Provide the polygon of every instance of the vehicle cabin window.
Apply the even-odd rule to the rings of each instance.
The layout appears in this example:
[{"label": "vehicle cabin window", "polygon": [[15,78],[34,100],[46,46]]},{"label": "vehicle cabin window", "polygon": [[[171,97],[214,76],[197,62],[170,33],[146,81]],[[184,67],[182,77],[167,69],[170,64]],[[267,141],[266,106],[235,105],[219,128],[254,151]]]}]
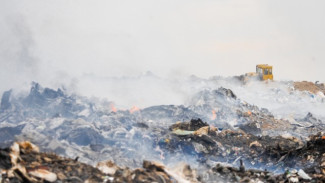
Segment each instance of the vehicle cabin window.
[{"label": "vehicle cabin window", "polygon": [[269,74],[272,75],[272,69],[269,69]]},{"label": "vehicle cabin window", "polygon": [[268,69],[264,69],[264,75],[268,75]]},{"label": "vehicle cabin window", "polygon": [[261,68],[257,68],[257,73],[262,74],[263,73]]}]

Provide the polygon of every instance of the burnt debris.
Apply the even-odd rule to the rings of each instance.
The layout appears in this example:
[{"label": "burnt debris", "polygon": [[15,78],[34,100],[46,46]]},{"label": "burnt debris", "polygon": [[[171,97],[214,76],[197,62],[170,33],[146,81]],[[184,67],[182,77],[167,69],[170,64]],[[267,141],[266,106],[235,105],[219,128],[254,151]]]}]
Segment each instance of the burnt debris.
[{"label": "burnt debris", "polygon": [[[250,153],[251,157],[253,152],[245,152],[245,144],[235,144],[244,151],[236,155],[236,159],[232,164],[218,163],[211,167],[202,166],[195,169],[185,164],[181,164],[173,168],[169,168],[160,163],[149,161],[143,161],[142,168],[137,168],[133,169],[126,167],[120,167],[112,161],[105,161],[98,163],[96,167],[82,163],[75,159],[65,158],[56,155],[52,153],[45,153],[39,152],[39,148],[33,144],[27,141],[23,142],[15,142],[10,148],[0,149],[0,158],[1,182],[149,182],[157,182],[161,183],[172,182],[270,182],[321,182],[325,181],[325,140],[322,134],[311,136],[309,141],[301,148],[294,146],[288,147],[281,149],[281,138],[277,138],[273,139],[275,146],[263,143],[263,139],[257,140],[249,144],[249,148],[256,154],[258,159],[262,159],[266,165],[272,163],[277,166],[288,165],[294,160],[296,165],[300,165],[293,168],[287,167],[283,173],[277,173],[267,170],[252,169],[247,166],[248,160],[243,153]],[[265,152],[259,154],[256,148],[263,148]],[[301,167],[307,162],[308,166]],[[228,156],[233,156],[232,151]]]},{"label": "burnt debris", "polygon": [[217,89],[205,89],[196,93],[189,101],[187,105],[160,105],[134,110],[119,110],[109,101],[101,102],[75,95],[68,95],[64,89],[55,89],[45,88],[34,82],[31,89],[26,96],[16,96],[10,91],[4,93],[1,101],[0,115],[0,157],[1,181],[6,182],[260,182],[324,182],[325,168],[325,139],[323,118],[311,113],[302,116],[282,119],[275,116],[267,109],[258,107],[241,100],[232,90],[221,87]]}]

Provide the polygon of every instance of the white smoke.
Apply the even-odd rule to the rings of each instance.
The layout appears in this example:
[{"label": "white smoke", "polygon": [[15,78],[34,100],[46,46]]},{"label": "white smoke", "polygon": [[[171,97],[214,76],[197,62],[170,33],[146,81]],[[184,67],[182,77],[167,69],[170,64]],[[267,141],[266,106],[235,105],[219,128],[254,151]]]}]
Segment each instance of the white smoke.
[{"label": "white smoke", "polygon": [[[204,79],[190,80],[186,77],[192,74],[205,78],[215,75],[231,76],[253,71],[256,63],[266,63],[274,65],[275,79],[308,80],[325,82],[322,70],[325,66],[323,50],[325,39],[323,32],[325,27],[321,22],[324,12],[321,8],[324,2],[320,1],[314,4],[300,2],[299,6],[291,7],[291,2],[276,3],[272,1],[261,2],[257,1],[240,2],[226,1],[165,1],[153,2],[148,0],[115,2],[107,1],[64,1],[46,2],[39,0],[29,2],[13,1],[1,1],[0,12],[0,93],[13,87],[28,90],[29,85],[33,80],[45,86],[55,88],[63,86],[69,90],[82,95],[99,97],[114,101],[123,109],[135,105],[141,107],[163,104],[184,104],[189,96],[198,91],[199,87],[215,88],[223,85],[234,90],[237,95],[251,103],[277,111],[284,107],[292,108],[296,114],[314,110],[318,115],[323,107],[318,104],[303,105],[311,101],[290,102],[296,99],[284,94],[290,105],[283,106],[287,103],[266,99],[268,91],[277,90],[278,86],[271,85],[264,91],[263,85],[241,87],[220,81],[217,85],[211,80]],[[149,69],[155,76],[144,74]],[[296,106],[310,106],[302,109],[297,110]]]}]

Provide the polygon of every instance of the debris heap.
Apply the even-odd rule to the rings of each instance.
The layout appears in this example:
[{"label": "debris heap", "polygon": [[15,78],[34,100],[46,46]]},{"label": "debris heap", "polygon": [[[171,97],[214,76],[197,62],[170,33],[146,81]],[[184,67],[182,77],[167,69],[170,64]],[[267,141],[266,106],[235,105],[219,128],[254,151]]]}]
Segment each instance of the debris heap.
[{"label": "debris heap", "polygon": [[[1,182],[299,182],[324,182],[325,166],[325,133],[324,117],[320,116],[318,111],[322,111],[324,96],[316,95],[306,92],[295,92],[271,88],[272,96],[282,96],[283,92],[288,92],[286,96],[293,95],[293,99],[297,99],[296,93],[304,101],[311,101],[312,105],[317,104],[318,110],[305,111],[298,115],[292,115],[281,117],[267,109],[258,107],[243,100],[231,90],[221,87],[213,89],[202,89],[190,98],[186,105],[161,105],[148,107],[143,109],[135,108],[128,110],[119,110],[115,108],[112,102],[100,102],[76,95],[70,95],[60,89],[55,90],[42,87],[34,82],[30,92],[27,96],[14,96],[10,90],[3,94],[0,106],[0,149],[0,156]],[[320,89],[322,85],[315,83],[314,85]],[[284,97],[284,102],[290,101]]]},{"label": "debris heap", "polygon": [[[240,132],[231,131],[229,130],[221,132],[199,120],[192,120],[191,122],[183,123],[179,123],[171,126],[173,134],[165,148],[176,150],[177,147],[183,148],[192,144],[194,152],[205,154],[214,153],[214,157],[201,162],[201,166],[197,170],[192,168],[188,165],[184,164],[176,168],[168,168],[160,163],[148,161],[144,161],[142,168],[132,169],[128,167],[120,167],[111,161],[106,161],[98,163],[96,167],[79,162],[78,157],[74,159],[60,157],[52,153],[42,153],[37,146],[27,141],[23,142],[15,142],[10,148],[0,149],[0,158],[1,182],[157,182],[161,183],[178,182],[289,182],[325,182],[325,136],[321,133],[311,136],[307,142],[301,145],[300,142],[293,138],[289,139],[281,137],[272,138],[270,137],[257,137]],[[255,165],[264,164],[265,170],[248,168],[252,167],[253,161]],[[285,167],[284,173],[275,173],[274,168]],[[212,160],[217,161],[220,157],[220,161],[212,166],[207,162]],[[183,134],[184,129],[193,132],[189,134]],[[222,158],[229,160],[225,162]]]},{"label": "debris heap", "polygon": [[300,82],[294,82],[294,88],[297,90],[304,91],[308,91],[312,93],[316,94],[320,92],[324,94],[325,96],[325,85],[324,83],[320,83],[316,82],[316,83],[306,81],[302,81]]}]

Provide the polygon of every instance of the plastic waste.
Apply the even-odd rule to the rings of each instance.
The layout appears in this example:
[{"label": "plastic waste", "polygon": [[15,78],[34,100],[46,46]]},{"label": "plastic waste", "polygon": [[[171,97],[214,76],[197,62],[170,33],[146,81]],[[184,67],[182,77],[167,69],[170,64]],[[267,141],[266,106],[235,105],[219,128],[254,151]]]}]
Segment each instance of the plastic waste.
[{"label": "plastic waste", "polygon": [[190,131],[177,129],[178,130],[175,130],[171,133],[178,135],[189,135],[194,133],[194,131]]},{"label": "plastic waste", "polygon": [[312,179],[309,175],[304,172],[304,170],[300,169],[299,168],[298,174],[300,177],[306,180],[311,180]]}]

